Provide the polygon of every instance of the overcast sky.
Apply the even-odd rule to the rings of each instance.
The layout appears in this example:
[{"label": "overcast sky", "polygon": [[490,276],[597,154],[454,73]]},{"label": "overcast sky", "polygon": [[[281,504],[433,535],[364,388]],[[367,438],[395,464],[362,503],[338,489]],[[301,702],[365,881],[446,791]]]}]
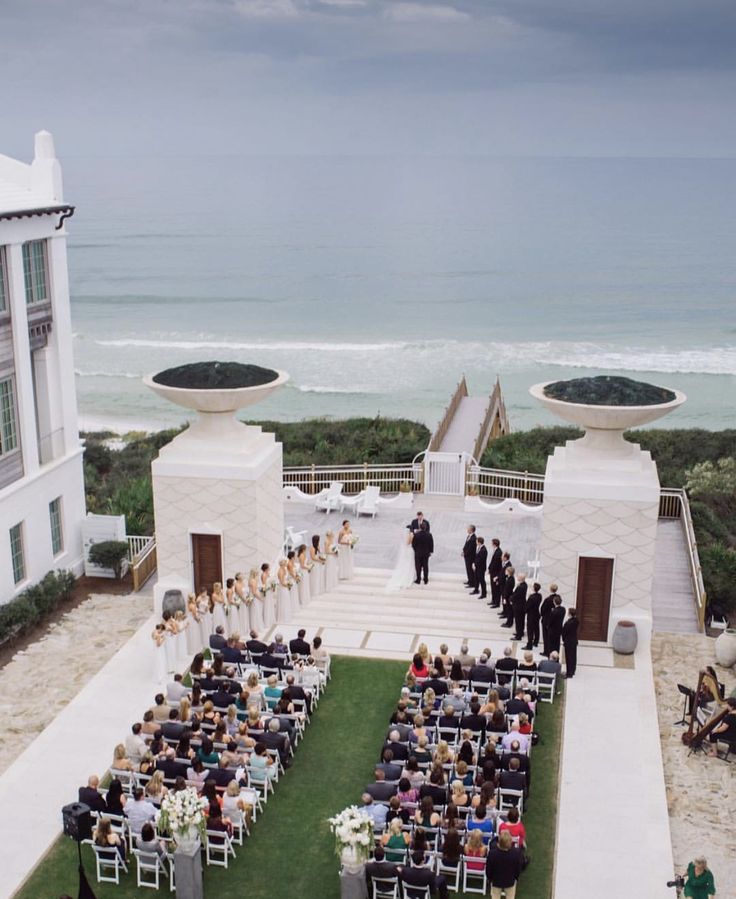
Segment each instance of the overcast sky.
[{"label": "overcast sky", "polygon": [[405,0],[20,0],[0,0],[0,152],[28,158],[31,133],[44,126],[55,133],[60,155],[179,153],[462,153],[501,155],[736,155],[736,0]]}]

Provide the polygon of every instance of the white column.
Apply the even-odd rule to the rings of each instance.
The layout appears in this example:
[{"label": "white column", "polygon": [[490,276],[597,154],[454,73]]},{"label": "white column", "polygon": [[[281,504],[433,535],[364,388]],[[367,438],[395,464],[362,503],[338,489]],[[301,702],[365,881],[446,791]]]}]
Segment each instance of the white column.
[{"label": "white column", "polygon": [[53,350],[57,362],[61,400],[61,422],[56,427],[63,426],[65,453],[74,452],[79,446],[77,410],[72,343],[73,342],[67,267],[66,235],[62,232],[57,236],[50,238],[47,245],[52,297],[53,324],[49,345]]},{"label": "white column", "polygon": [[6,251],[6,257],[8,261],[8,276],[14,352],[15,380],[18,420],[25,477],[38,471],[39,464],[34,399],[34,395],[23,268],[22,244],[11,244]]}]

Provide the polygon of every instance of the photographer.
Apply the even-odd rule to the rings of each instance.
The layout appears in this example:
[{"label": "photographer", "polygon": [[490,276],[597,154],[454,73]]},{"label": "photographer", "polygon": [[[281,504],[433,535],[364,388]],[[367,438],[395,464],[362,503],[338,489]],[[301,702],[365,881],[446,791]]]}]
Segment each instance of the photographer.
[{"label": "photographer", "polygon": [[707,860],[701,856],[695,858],[688,866],[684,887],[684,896],[694,899],[710,899],[715,895],[716,891],[714,880],[712,872],[708,869]]}]

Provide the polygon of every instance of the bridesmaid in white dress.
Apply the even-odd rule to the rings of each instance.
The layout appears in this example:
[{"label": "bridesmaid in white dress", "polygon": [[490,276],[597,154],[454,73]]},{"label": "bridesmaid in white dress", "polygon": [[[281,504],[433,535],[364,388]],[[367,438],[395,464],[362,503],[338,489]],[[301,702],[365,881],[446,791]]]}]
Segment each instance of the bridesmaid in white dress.
[{"label": "bridesmaid in white dress", "polygon": [[207,591],[203,588],[197,597],[197,606],[200,620],[201,638],[201,644],[203,648],[209,648],[209,638],[213,631],[213,627],[211,606],[211,602]]},{"label": "bridesmaid in white dress", "polygon": [[226,633],[229,638],[235,633],[240,633],[240,622],[238,613],[238,609],[235,603],[234,578],[228,578],[226,581],[225,596],[225,605],[227,624]]},{"label": "bridesmaid in white dress", "polygon": [[174,620],[176,625],[175,648],[175,657],[177,666],[177,670],[182,670],[188,665],[190,657],[188,647],[187,633],[189,621],[186,617],[184,612],[180,610],[176,612]]},{"label": "bridesmaid in white dress", "polygon": [[251,629],[259,633],[263,630],[264,625],[263,610],[263,600],[260,594],[260,588],[257,568],[253,568],[250,570],[248,583],[249,597],[251,601],[250,610],[250,615]]},{"label": "bridesmaid in white dress", "polygon": [[213,628],[215,631],[218,626],[222,626],[225,633],[227,633],[227,622],[225,610],[225,596],[220,582],[214,582],[212,592],[213,616]]},{"label": "bridesmaid in white dress", "polygon": [[161,686],[166,682],[167,676],[167,664],[165,646],[166,638],[166,631],[163,623],[160,623],[155,626],[152,636],[154,647],[154,678],[156,686]]},{"label": "bridesmaid in white dress", "polygon": [[235,577],[234,590],[236,598],[239,600],[238,617],[239,621],[239,631],[243,639],[247,639],[251,628],[250,617],[250,611],[247,599],[248,595],[247,586],[245,575],[241,572],[237,572]]},{"label": "bridesmaid in white dress", "polygon": [[310,571],[310,564],[307,557],[307,548],[305,544],[298,546],[297,555],[300,579],[298,589],[299,601],[302,608],[309,604],[311,596],[309,575]]},{"label": "bridesmaid in white dress", "polygon": [[318,534],[312,536],[312,543],[309,553],[310,560],[313,566],[310,576],[310,592],[313,597],[325,592],[325,558],[320,549],[320,538]]},{"label": "bridesmaid in white dress", "polygon": [[264,606],[263,612],[264,628],[270,628],[275,624],[276,618],[276,586],[271,577],[270,565],[266,563],[261,564],[260,587],[263,598]]},{"label": "bridesmaid in white dress", "polygon": [[280,558],[277,575],[278,582],[276,620],[280,623],[285,623],[289,621],[291,617],[291,599],[289,586],[289,575],[286,558]]},{"label": "bridesmaid in white dress", "polygon": [[290,591],[291,614],[297,614],[300,606],[299,588],[298,583],[300,576],[297,563],[295,550],[290,550],[287,554],[287,567],[288,577],[292,584]]},{"label": "bridesmaid in white dress", "polygon": [[171,674],[176,673],[177,668],[176,655],[176,640],[178,632],[175,622],[171,613],[167,610],[162,615],[165,634],[164,646],[166,667],[167,674]]},{"label": "bridesmaid in white dress", "polygon": [[339,578],[338,571],[338,552],[333,531],[328,531],[325,537],[324,550],[326,558],[325,569],[325,590],[328,592],[337,588]]},{"label": "bridesmaid in white dress", "polygon": [[202,635],[201,620],[199,613],[196,594],[190,593],[188,597],[187,608],[189,625],[186,630],[187,638],[187,648],[189,657],[201,651],[202,647],[201,639]]},{"label": "bridesmaid in white dress", "polygon": [[353,554],[352,543],[353,533],[348,520],[344,520],[338,535],[339,557],[338,556],[339,574],[339,580],[350,580],[354,577]]}]

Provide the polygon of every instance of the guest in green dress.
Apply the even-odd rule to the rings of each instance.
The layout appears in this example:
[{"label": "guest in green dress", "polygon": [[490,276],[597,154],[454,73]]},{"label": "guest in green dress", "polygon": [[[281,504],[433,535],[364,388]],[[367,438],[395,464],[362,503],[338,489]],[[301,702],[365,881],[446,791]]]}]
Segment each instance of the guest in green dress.
[{"label": "guest in green dress", "polygon": [[702,857],[697,857],[688,865],[687,876],[684,891],[684,895],[693,899],[709,899],[716,894],[716,890],[712,872],[708,869],[706,859]]}]

